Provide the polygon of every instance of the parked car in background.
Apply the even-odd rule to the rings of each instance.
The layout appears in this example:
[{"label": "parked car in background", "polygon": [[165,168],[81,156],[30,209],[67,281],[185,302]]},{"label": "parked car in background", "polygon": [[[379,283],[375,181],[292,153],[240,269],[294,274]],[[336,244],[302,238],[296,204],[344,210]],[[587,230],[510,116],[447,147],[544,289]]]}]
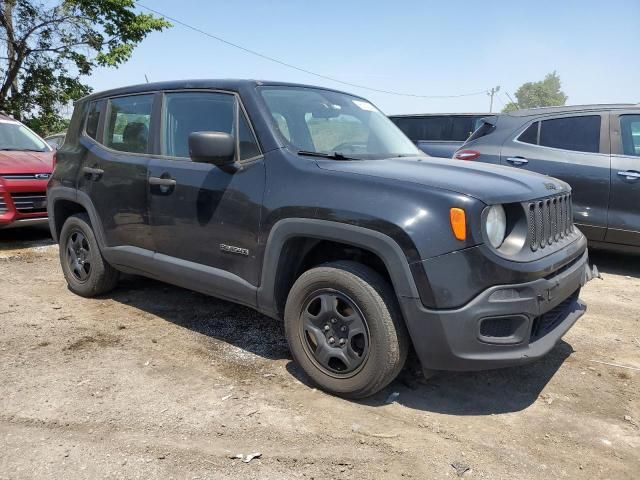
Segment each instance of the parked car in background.
[{"label": "parked car in background", "polygon": [[481,119],[485,117],[492,117],[493,114],[475,113],[477,114],[430,114],[408,115],[393,115],[389,117],[421,150],[431,156],[446,158],[451,158],[454,153],[475,130],[481,123]]},{"label": "parked car in background", "polygon": [[57,150],[64,143],[65,135],[66,137],[66,132],[62,132],[56,134],[45,137],[45,141],[55,150]]},{"label": "parked car in background", "polygon": [[[425,369],[474,370],[521,364],[546,355],[584,312],[579,290],[591,278],[585,239],[566,213],[571,207],[569,185],[536,174],[424,156],[389,119],[365,99],[337,91],[287,83],[228,80],[203,80],[146,84],[94,94],[78,101],[48,189],[51,232],[60,245],[61,267],[71,291],[87,297],[103,294],[116,286],[119,271],[140,274],[243,304],[285,321],[285,333],[294,358],[314,382],[329,392],[353,398],[366,397],[385,387],[400,372],[412,344]],[[544,216],[544,237],[531,237],[530,208],[543,215],[538,202],[563,204],[565,213],[559,222]]]},{"label": "parked car in background", "polygon": [[23,124],[5,115],[0,115],[0,228],[23,226],[47,223],[47,214],[46,189],[54,164],[54,152],[45,141]]},{"label": "parked car in background", "polygon": [[640,252],[640,104],[623,104],[619,105],[592,105],[542,108],[517,111],[488,119],[455,154],[456,159],[507,165],[544,174],[564,180],[573,187],[574,219],[593,246],[622,251]]}]

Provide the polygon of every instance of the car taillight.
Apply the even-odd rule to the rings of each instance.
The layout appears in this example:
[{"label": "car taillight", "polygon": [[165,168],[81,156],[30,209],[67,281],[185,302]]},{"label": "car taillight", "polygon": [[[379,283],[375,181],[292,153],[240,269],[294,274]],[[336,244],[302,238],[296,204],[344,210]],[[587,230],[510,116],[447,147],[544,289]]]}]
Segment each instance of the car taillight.
[{"label": "car taillight", "polygon": [[462,160],[466,160],[468,161],[475,160],[481,156],[480,152],[473,150],[466,149],[464,150],[458,151],[454,156],[455,159]]}]

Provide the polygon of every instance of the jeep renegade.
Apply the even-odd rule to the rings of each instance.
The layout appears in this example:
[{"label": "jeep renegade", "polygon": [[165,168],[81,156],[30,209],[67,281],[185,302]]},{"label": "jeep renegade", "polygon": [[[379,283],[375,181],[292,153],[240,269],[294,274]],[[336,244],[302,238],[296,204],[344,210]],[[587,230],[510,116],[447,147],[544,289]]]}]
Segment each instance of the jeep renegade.
[{"label": "jeep renegade", "polygon": [[71,291],[88,298],[114,289],[120,272],[140,274],[251,307],[271,317],[282,319],[293,358],[319,387],[350,399],[371,395],[390,383],[401,369],[412,347],[426,370],[475,370],[520,364],[546,355],[586,309],[577,296],[590,276],[585,236],[572,224],[571,187],[559,180],[509,168],[425,157],[387,117],[365,99],[329,89],[282,83],[238,80],[204,80],[147,84],[93,94],[78,101],[47,192],[51,231],[60,245],[61,266]]}]

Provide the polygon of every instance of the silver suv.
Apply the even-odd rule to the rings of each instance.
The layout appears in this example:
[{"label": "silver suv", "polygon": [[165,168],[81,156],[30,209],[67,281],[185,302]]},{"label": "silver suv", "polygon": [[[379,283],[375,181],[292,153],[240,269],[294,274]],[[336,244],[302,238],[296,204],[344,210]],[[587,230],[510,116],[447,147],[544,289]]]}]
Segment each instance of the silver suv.
[{"label": "silver suv", "polygon": [[484,119],[483,123],[455,153],[453,158],[507,165],[544,174],[564,180],[573,187],[574,221],[584,233],[592,246],[628,252],[640,252],[640,141],[640,104],[619,104],[615,105],[593,105],[529,109]]}]

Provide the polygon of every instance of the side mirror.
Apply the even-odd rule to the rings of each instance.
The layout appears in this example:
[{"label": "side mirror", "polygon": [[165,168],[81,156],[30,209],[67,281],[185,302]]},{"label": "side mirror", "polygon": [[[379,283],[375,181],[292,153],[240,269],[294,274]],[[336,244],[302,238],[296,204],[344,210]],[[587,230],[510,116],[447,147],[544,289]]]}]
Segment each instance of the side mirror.
[{"label": "side mirror", "polygon": [[235,160],[235,149],[236,145],[235,138],[231,135],[227,133],[209,131],[211,132],[192,132],[189,136],[188,141],[190,156],[193,162],[208,163],[218,166],[233,164]]}]

